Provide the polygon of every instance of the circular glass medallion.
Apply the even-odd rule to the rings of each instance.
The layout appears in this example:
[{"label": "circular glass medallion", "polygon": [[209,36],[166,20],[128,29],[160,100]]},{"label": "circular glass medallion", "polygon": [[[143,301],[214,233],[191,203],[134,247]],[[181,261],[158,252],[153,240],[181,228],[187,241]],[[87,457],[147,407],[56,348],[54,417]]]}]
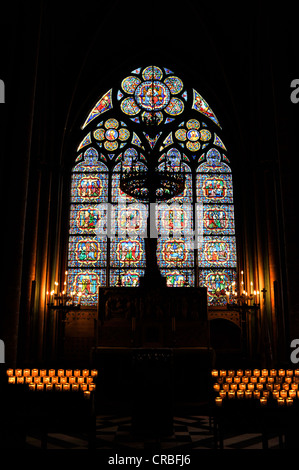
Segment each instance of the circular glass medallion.
[{"label": "circular glass medallion", "polygon": [[178,115],[178,114],[182,113],[183,109],[184,109],[184,105],[182,101],[180,99],[173,97],[171,99],[169,104],[165,110],[168,114],[173,115]]},{"label": "circular glass medallion", "polygon": [[162,70],[159,67],[155,66],[149,66],[145,68],[142,74],[143,79],[146,80],[151,80],[154,78],[155,80],[159,80],[162,78],[163,74]]},{"label": "circular glass medallion", "polygon": [[162,83],[158,81],[145,81],[137,87],[135,93],[135,97],[137,104],[147,111],[160,110],[164,108],[168,105],[170,98],[170,92],[167,86]]},{"label": "circular glass medallion", "polygon": [[190,141],[194,142],[198,140],[199,138],[199,133],[196,129],[192,129],[187,132],[187,137]]},{"label": "circular glass medallion", "polygon": [[206,130],[207,129],[202,129],[200,132],[200,139],[203,141],[207,141],[211,138],[211,134],[210,131]]},{"label": "circular glass medallion", "polygon": [[170,76],[165,79],[164,82],[168,87],[170,90],[172,94],[177,94],[181,92],[183,88],[183,83],[178,77],[174,76]]},{"label": "circular glass medallion", "polygon": [[104,148],[105,146],[106,150],[112,151],[117,149],[118,147],[118,142],[116,141],[105,141],[104,144]]},{"label": "circular glass medallion", "polygon": [[184,129],[179,129],[175,132],[175,136],[178,140],[182,141],[185,141],[186,139],[186,130]]},{"label": "circular glass medallion", "polygon": [[125,114],[130,115],[137,115],[140,110],[135,101],[133,98],[127,98],[123,100],[121,104],[121,109]]},{"label": "circular glass medallion", "polygon": [[136,88],[139,84],[141,80],[138,77],[130,76],[128,77],[122,81],[121,86],[124,91],[129,94],[133,94]]},{"label": "circular glass medallion", "polygon": [[105,134],[106,139],[110,141],[116,140],[118,136],[118,134],[117,130],[113,129],[108,129]]},{"label": "circular glass medallion", "polygon": [[122,141],[124,141],[128,139],[130,135],[129,131],[127,129],[121,128],[119,131],[119,139]]},{"label": "circular glass medallion", "polygon": [[198,142],[194,142],[188,141],[186,145],[189,150],[193,152],[194,152],[200,149],[200,143]]},{"label": "circular glass medallion", "polygon": [[186,125],[188,129],[198,129],[200,127],[200,123],[195,119],[190,119],[187,123]]},{"label": "circular glass medallion", "polygon": [[96,129],[93,134],[95,139],[98,140],[103,140],[105,136],[105,130],[103,129]]},{"label": "circular glass medallion", "polygon": [[108,128],[112,128],[117,129],[119,125],[118,121],[116,119],[112,118],[110,119],[109,119],[105,122],[105,126],[108,130]]}]

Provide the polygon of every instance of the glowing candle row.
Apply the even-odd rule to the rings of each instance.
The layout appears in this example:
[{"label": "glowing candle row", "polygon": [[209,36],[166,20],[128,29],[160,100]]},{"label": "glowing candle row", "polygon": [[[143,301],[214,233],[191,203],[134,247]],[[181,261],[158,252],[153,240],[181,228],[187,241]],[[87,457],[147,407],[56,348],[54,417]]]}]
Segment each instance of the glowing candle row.
[{"label": "glowing candle row", "polygon": [[81,376],[85,377],[91,375],[89,376],[95,377],[98,375],[98,371],[94,369],[90,371],[89,369],[83,369],[82,372],[78,369],[73,370],[69,369],[63,370],[65,369],[58,369],[57,374],[55,369],[49,369],[48,371],[45,369],[31,369],[33,370],[27,369],[8,369],[7,374],[9,377],[14,375],[17,377],[22,377],[20,376],[27,377],[31,376],[33,377],[38,376],[42,377],[47,376],[51,377],[56,376],[61,377],[65,376],[68,377],[73,376],[77,377]]},{"label": "glowing candle row", "polygon": [[218,370],[214,369],[210,372],[213,377],[244,377],[242,376],[249,377],[253,376],[256,377],[277,377],[275,376],[284,377],[293,377],[291,376],[299,377],[299,369],[277,369],[279,370],[273,369],[252,369],[254,370],[249,369],[245,369],[245,372],[241,369],[236,370],[226,370],[222,369]]}]

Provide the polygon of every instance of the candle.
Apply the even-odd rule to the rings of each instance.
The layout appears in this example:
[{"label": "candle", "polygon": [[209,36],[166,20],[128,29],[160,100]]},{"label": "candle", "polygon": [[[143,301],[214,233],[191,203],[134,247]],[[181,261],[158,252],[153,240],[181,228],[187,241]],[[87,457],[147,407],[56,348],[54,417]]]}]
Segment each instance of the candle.
[{"label": "candle", "polygon": [[58,372],[58,376],[60,377],[64,376],[64,369],[59,369]]},{"label": "candle", "polygon": [[89,399],[90,397],[90,391],[86,391],[88,390],[84,391],[84,399]]},{"label": "candle", "polygon": [[29,385],[29,389],[30,391],[34,391],[35,389],[35,383],[30,383]]},{"label": "candle", "polygon": [[233,370],[228,370],[228,376],[233,378],[235,374],[235,371]]},{"label": "candle", "polygon": [[235,397],[235,391],[230,390],[228,393],[228,398],[230,399],[234,399]]},{"label": "candle", "polygon": [[240,383],[241,382],[241,378],[238,376],[236,377],[234,377],[234,383]]},{"label": "candle", "polygon": [[237,369],[237,376],[241,377],[242,375],[243,377],[243,370],[239,369],[238,371]]},{"label": "candle", "polygon": [[86,391],[88,388],[87,384],[83,383],[81,385],[80,383],[80,388],[82,391]]},{"label": "candle", "polygon": [[34,383],[37,384],[41,382],[41,377],[39,376],[34,376],[33,379]]},{"label": "candle", "polygon": [[215,400],[216,407],[217,405],[218,407],[222,406],[222,399],[221,397],[216,397]]},{"label": "candle", "polygon": [[53,389],[53,385],[51,383],[47,383],[46,386],[46,391],[52,391]]},{"label": "candle", "polygon": [[30,375],[29,377],[25,377],[25,383],[28,384],[32,382],[33,380],[33,379]]},{"label": "candle", "polygon": [[284,398],[279,398],[278,397],[277,402],[279,406],[283,406],[285,401],[284,402]]},{"label": "candle", "polygon": [[94,391],[96,388],[96,386],[93,382],[91,385],[90,383],[88,387],[89,391]]},{"label": "candle", "polygon": [[[212,370],[211,373],[212,377],[218,377],[218,370]],[[91,371],[91,375],[93,375],[93,372],[95,371]]]},{"label": "candle", "polygon": [[50,369],[49,372],[49,376],[51,377],[55,376],[55,369]]},{"label": "candle", "polygon": [[75,376],[71,376],[70,378],[69,376],[69,382],[70,384],[74,384],[76,381],[76,377]]},{"label": "candle", "polygon": [[13,369],[7,369],[7,375],[8,377],[12,377],[14,374],[14,373]]},{"label": "candle", "polygon": [[280,393],[280,397],[282,398],[286,398],[288,393],[286,390],[281,390]]},{"label": "candle", "polygon": [[38,376],[38,369],[32,369],[31,375],[34,377]]},{"label": "candle", "polygon": [[260,399],[260,391],[256,390],[254,390],[253,395],[255,399]]},{"label": "candle", "polygon": [[277,371],[275,369],[271,369],[270,371],[270,375],[271,377],[275,377],[277,375]]},{"label": "candle", "polygon": [[240,399],[244,398],[244,391],[242,390],[238,390],[237,393],[237,398]]},{"label": "candle", "polygon": [[42,383],[37,383],[36,386],[36,390],[39,391],[43,391],[44,387],[44,384]]},{"label": "candle", "polygon": [[289,390],[288,394],[289,392],[289,397],[292,398],[296,398],[296,391],[294,390]]},{"label": "candle", "polygon": [[253,391],[255,386],[253,385],[255,384],[249,383],[247,386],[247,387],[249,391]]},{"label": "candle", "polygon": [[93,382],[93,377],[89,376],[87,376],[86,379],[86,383],[89,384]]},{"label": "candle", "polygon": [[251,370],[247,369],[246,371],[245,369],[245,376],[247,377],[251,376]]},{"label": "candle", "polygon": [[66,376],[68,377],[72,376],[72,370],[68,370],[70,369],[66,370]]},{"label": "candle", "polygon": [[279,391],[278,390],[274,390],[272,393],[273,398],[278,399],[279,397]]},{"label": "candle", "polygon": [[79,377],[81,372],[79,371],[81,370],[77,369],[74,371],[74,376],[77,377]]},{"label": "candle", "polygon": [[286,375],[290,377],[291,376],[293,376],[293,370],[291,369],[289,369],[286,371]]},{"label": "candle", "polygon": [[254,377],[259,377],[260,375],[260,370],[258,369],[254,369],[253,373]]},{"label": "candle", "polygon": [[285,376],[285,370],[283,369],[279,369],[279,370],[278,372],[279,376],[283,377],[281,376]]},{"label": "candle", "polygon": [[63,386],[63,391],[70,391],[70,384],[68,383],[64,383]]},{"label": "candle", "polygon": [[248,390],[246,390],[245,393],[245,398],[250,399],[248,398],[252,398],[252,391]]},{"label": "candle", "polygon": [[84,368],[82,375],[84,376],[82,377],[87,377],[89,374],[89,370],[85,369]]},{"label": "candle", "polygon": [[79,389],[79,385],[75,383],[73,383],[72,386],[72,391],[78,391]]},{"label": "candle", "polygon": [[266,406],[267,404],[267,398],[266,397],[262,397],[261,396],[260,401],[261,406]]},{"label": "candle", "polygon": [[45,369],[41,369],[43,370],[40,370],[40,376],[42,377],[46,376],[47,372]]},{"label": "candle", "polygon": [[29,377],[30,375],[30,369],[24,369],[23,375],[25,376],[23,377]]},{"label": "candle", "polygon": [[15,376],[12,376],[8,377],[8,383],[11,384],[15,384],[16,382],[16,377]]},{"label": "candle", "polygon": [[55,376],[51,377],[51,383],[53,384],[57,384],[59,381],[59,377]]},{"label": "candle", "polygon": [[286,405],[289,406],[293,405],[293,398],[288,397],[287,399],[286,397]]},{"label": "candle", "polygon": [[15,372],[15,376],[18,377],[22,376],[22,369],[16,369]]},{"label": "candle", "polygon": [[48,376],[44,376],[42,379],[43,383],[45,384],[49,384],[50,382],[50,377]]},{"label": "candle", "polygon": [[58,392],[62,390],[62,384],[58,383],[56,383],[55,386],[55,391],[59,391]]},{"label": "candle", "polygon": [[268,370],[266,369],[262,369],[262,375],[263,377],[267,377],[268,375]]},{"label": "candle", "polygon": [[226,397],[226,391],[222,390],[219,391],[219,396],[223,399],[227,398]]}]

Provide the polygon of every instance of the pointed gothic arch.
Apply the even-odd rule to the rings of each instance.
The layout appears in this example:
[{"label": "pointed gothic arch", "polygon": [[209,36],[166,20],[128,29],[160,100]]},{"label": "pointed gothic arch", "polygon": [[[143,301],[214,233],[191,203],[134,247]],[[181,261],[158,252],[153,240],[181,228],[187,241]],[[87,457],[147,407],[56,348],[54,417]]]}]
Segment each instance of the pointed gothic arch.
[{"label": "pointed gothic arch", "polygon": [[[236,280],[236,248],[232,175],[226,148],[220,136],[221,127],[217,118],[209,105],[197,91],[187,85],[173,72],[167,68],[150,65],[136,69],[119,81],[118,86],[110,89],[97,100],[81,127],[82,135],[72,173],[68,266],[68,291],[81,296],[81,303],[85,305],[97,305],[97,286],[137,286],[145,271],[146,263],[144,239],[142,235],[147,217],[148,205],[124,194],[119,187],[121,161],[134,159],[145,168],[154,151],[162,170],[166,158],[175,167],[178,163],[185,174],[185,187],[183,193],[158,205],[156,212],[156,227],[158,231],[157,256],[158,265],[169,286],[207,286],[209,305],[223,305],[226,301],[226,294]],[[157,131],[154,135],[146,130],[144,122],[151,119],[153,109],[158,120]]]}]

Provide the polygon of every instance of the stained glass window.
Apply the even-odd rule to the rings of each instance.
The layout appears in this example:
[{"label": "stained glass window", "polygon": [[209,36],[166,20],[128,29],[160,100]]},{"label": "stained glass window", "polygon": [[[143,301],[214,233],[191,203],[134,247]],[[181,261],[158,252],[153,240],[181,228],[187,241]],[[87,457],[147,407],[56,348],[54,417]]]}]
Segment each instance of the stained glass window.
[{"label": "stained glass window", "polygon": [[223,305],[226,301],[226,292],[236,278],[236,267],[237,263],[234,218],[232,175],[229,166],[224,162],[218,149],[212,148],[205,154],[205,161],[198,166],[196,179],[197,205],[197,214],[198,232],[202,234],[199,238],[198,249],[199,284],[207,286],[209,305]]},{"label": "stained glass window", "polygon": [[97,290],[99,285],[106,285],[106,263],[107,241],[105,236],[107,231],[107,210],[106,206],[108,191],[108,169],[104,164],[98,161],[98,153],[93,147],[85,151],[82,161],[73,168],[71,187],[70,225],[69,236],[68,261],[68,293],[73,293],[75,300],[80,295],[82,305],[94,305],[97,301]]},{"label": "stained glass window", "polygon": [[[225,300],[225,291],[235,279],[237,258],[236,249],[232,175],[226,147],[221,137],[221,129],[218,119],[210,106],[198,91],[186,85],[185,81],[169,68],[155,65],[136,68],[120,77],[118,84],[100,95],[92,106],[83,123],[72,170],[68,254],[68,291],[81,296],[81,304],[88,306],[97,306],[98,286],[137,286],[145,272],[146,262],[144,237],[146,232],[149,210],[154,210],[157,239],[157,263],[169,286],[206,286],[208,290],[208,304],[221,306]],[[184,172],[185,181],[184,190],[173,199],[157,203],[154,209],[150,209],[149,204],[126,194],[120,189],[120,175],[123,170],[129,171],[133,164],[146,171],[152,160],[156,159],[158,171]],[[145,126],[152,123],[153,115],[156,119],[157,130],[154,134],[151,128]]]}]

